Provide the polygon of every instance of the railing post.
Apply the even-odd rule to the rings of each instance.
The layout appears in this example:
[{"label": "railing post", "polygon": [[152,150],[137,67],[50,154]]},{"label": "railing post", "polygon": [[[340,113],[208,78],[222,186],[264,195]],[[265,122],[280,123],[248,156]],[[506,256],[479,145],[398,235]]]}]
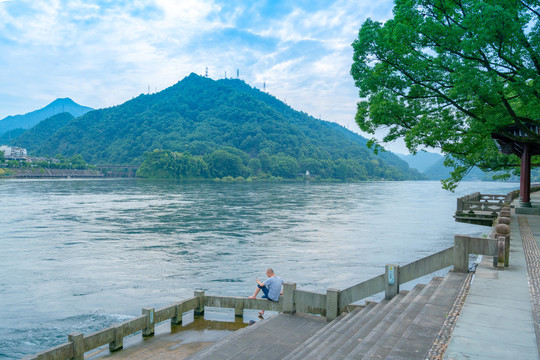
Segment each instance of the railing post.
[{"label": "railing post", "polygon": [[202,315],[204,314],[205,300],[204,302],[205,291],[203,290],[195,290],[193,295],[199,299],[198,306],[198,307],[194,309],[194,314],[197,315]]},{"label": "railing post", "polygon": [[73,345],[73,354],[74,352],[73,360],[84,360],[84,351],[85,353],[84,344],[84,335],[81,333],[77,332],[68,335],[68,341],[72,343]]},{"label": "railing post", "polygon": [[119,350],[123,348],[123,326],[121,325],[115,325],[114,328],[114,337],[115,337],[114,341],[109,343],[109,351],[113,352]]},{"label": "railing post", "polygon": [[327,321],[331,321],[335,319],[338,315],[339,307],[339,290],[337,289],[327,289],[326,298],[326,319]]},{"label": "railing post", "polygon": [[285,282],[283,286],[283,307],[282,309],[283,313],[290,314],[294,314],[296,310],[295,308],[294,297],[294,292],[296,289],[296,283],[289,282]]},{"label": "railing post", "polygon": [[399,293],[399,265],[385,265],[385,299],[391,299]]},{"label": "railing post", "polygon": [[184,303],[182,302],[178,303],[177,302],[175,309],[175,315],[172,319],[171,317],[171,324],[178,325],[182,323],[182,318],[184,311]]},{"label": "railing post", "polygon": [[463,211],[463,198],[457,198],[457,207],[456,212],[458,213],[462,213]]},{"label": "railing post", "polygon": [[142,315],[146,315],[146,325],[144,329],[142,331],[142,336],[145,337],[149,336],[154,335],[155,324],[154,323],[154,308],[143,308],[142,311]]},{"label": "railing post", "polygon": [[505,246],[505,238],[506,237],[502,236],[498,238],[498,244],[497,242],[498,247],[497,260],[497,268],[504,268],[505,255],[506,251]]},{"label": "railing post", "polygon": [[242,301],[239,301],[235,302],[235,316],[238,317],[243,317],[244,307],[244,302]]},{"label": "railing post", "polygon": [[454,235],[454,271],[460,273],[468,273],[469,263],[469,243],[470,237],[462,235]]},{"label": "railing post", "polygon": [[[505,244],[504,245],[505,250],[504,259],[504,266],[507,267],[509,266],[510,239],[510,213],[509,209],[504,208],[501,212],[501,216],[498,220],[498,223],[495,228],[496,232],[496,237],[500,239],[504,239]],[[509,215],[507,217],[502,215]],[[499,264],[496,265],[499,266]]]}]

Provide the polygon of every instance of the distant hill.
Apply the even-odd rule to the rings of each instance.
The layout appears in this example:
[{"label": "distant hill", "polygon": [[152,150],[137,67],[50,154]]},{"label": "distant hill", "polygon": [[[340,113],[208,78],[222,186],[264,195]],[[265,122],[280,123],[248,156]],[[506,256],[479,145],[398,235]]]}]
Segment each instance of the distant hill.
[{"label": "distant hill", "polygon": [[416,169],[422,173],[428,169],[431,166],[445,158],[441,154],[433,153],[424,151],[420,151],[414,155],[412,154],[405,155],[397,154],[400,158],[408,163],[409,167]]},{"label": "distant hill", "polygon": [[9,144],[12,144],[23,148],[30,149],[39,147],[57,131],[74,119],[74,116],[67,112],[63,112],[52,116],[40,122],[32,128],[27,130]]},{"label": "distant hill", "polygon": [[[241,80],[233,79],[214,80],[192,74],[176,84],[156,94],[142,95],[115,107],[93,111],[72,120],[49,137],[40,145],[27,147],[31,153],[49,156],[61,153],[65,156],[81,154],[86,161],[95,164],[142,164],[145,159],[152,162],[151,166],[144,165],[148,175],[157,170],[160,174],[179,172],[186,167],[196,167],[195,176],[219,177],[226,176],[246,176],[261,173],[274,176],[291,177],[308,171],[314,176],[325,178],[352,179],[422,179],[421,175],[392,153],[386,152],[376,155],[366,147],[367,140],[335,123],[318,120],[304,113],[296,111],[271,95],[251,87]],[[169,171],[158,171],[157,166]],[[155,148],[165,151],[154,153]],[[224,167],[219,172],[216,167]],[[237,170],[229,171],[233,167]]]},{"label": "distant hill", "polygon": [[8,131],[0,135],[0,145],[10,145],[16,139],[21,135],[29,129],[16,128]]},{"label": "distant hill", "polygon": [[[439,180],[446,179],[450,177],[450,173],[453,169],[444,166],[444,158],[441,159],[425,170],[423,174],[432,180]],[[475,166],[470,172],[463,180],[466,181],[492,181],[493,173],[485,173]]]},{"label": "distant hill", "polygon": [[55,100],[45,107],[35,111],[22,115],[9,116],[1,120],[0,121],[0,136],[7,132],[14,129],[29,129],[36,125],[41,121],[54,115],[65,112],[69,113],[75,117],[81,116],[94,109],[88,107],[79,105],[69,98],[60,98]]}]

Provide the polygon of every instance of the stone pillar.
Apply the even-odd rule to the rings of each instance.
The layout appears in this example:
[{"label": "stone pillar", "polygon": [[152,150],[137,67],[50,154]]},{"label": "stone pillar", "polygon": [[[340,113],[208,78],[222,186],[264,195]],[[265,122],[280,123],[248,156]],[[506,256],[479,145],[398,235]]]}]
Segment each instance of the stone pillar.
[{"label": "stone pillar", "polygon": [[294,292],[296,288],[296,283],[289,282],[285,282],[283,288],[283,307],[282,309],[283,313],[290,314],[295,314]]},{"label": "stone pillar", "polygon": [[176,310],[175,315],[172,319],[171,317],[171,324],[177,325],[182,324],[182,316],[184,312],[184,304],[182,301],[181,303],[177,303],[175,308]]},{"label": "stone pillar", "polygon": [[497,264],[497,268],[504,268],[505,252],[505,240],[504,236],[500,236],[502,237],[499,237],[497,241],[498,241]]},{"label": "stone pillar", "polygon": [[469,267],[469,237],[462,235],[454,235],[454,271],[461,273],[468,273]]},{"label": "stone pillar", "polygon": [[243,317],[244,308],[244,304],[243,301],[236,301],[235,304],[235,316],[238,317]]},{"label": "stone pillar", "polygon": [[154,308],[143,308],[142,311],[142,315],[146,315],[146,325],[142,332],[143,337],[151,336],[154,335],[155,326],[154,321]]},{"label": "stone pillar", "polygon": [[335,319],[338,315],[339,313],[339,290],[337,289],[327,289],[326,298],[326,319],[327,321],[331,321]]},{"label": "stone pillar", "polygon": [[[504,242],[504,255],[503,262],[505,267],[509,266],[510,239],[510,226],[505,222],[511,222],[509,218],[502,217],[498,219],[498,223],[495,228],[496,234],[496,238]],[[501,266],[499,263],[497,266]],[[500,262],[500,259],[497,260]]]},{"label": "stone pillar", "polygon": [[520,188],[520,205],[523,207],[531,207],[530,198],[530,181],[531,163],[530,144],[523,144],[524,149],[521,158]]},{"label": "stone pillar", "polygon": [[81,333],[77,332],[68,335],[68,341],[72,343],[73,345],[73,354],[74,352],[73,360],[84,360],[84,351],[85,353],[84,344],[84,335]]},{"label": "stone pillar", "polygon": [[399,265],[385,265],[385,299],[391,299],[399,293]]},{"label": "stone pillar", "polygon": [[120,350],[123,348],[123,326],[121,325],[115,325],[114,328],[115,332],[114,333],[115,338],[114,341],[109,343],[109,351],[112,352]]},{"label": "stone pillar", "polygon": [[193,295],[199,299],[199,303],[197,308],[194,309],[194,314],[197,315],[202,315],[204,314],[205,300],[204,302],[205,291],[203,290],[195,290]]}]

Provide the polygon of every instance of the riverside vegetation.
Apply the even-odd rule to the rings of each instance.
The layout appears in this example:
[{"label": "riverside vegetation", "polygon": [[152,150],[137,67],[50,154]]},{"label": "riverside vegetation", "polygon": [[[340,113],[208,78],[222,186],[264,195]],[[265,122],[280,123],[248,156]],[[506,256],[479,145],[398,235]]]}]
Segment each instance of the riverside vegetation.
[{"label": "riverside vegetation", "polygon": [[89,112],[76,118],[61,114],[46,120],[11,141],[12,145],[25,146],[31,154],[39,156],[62,154],[67,157],[80,154],[86,162],[94,164],[119,164],[140,166],[137,176],[147,178],[190,179],[224,178],[229,179],[272,179],[276,178],[291,179],[299,178],[309,173],[312,179],[362,180],[413,180],[424,179],[421,175],[392,153],[382,152],[376,154],[367,148],[367,140],[337,124],[320,120],[293,109],[283,102],[268,94],[252,87],[238,79],[215,80],[192,74],[176,84],[158,93],[141,95],[118,106]]}]

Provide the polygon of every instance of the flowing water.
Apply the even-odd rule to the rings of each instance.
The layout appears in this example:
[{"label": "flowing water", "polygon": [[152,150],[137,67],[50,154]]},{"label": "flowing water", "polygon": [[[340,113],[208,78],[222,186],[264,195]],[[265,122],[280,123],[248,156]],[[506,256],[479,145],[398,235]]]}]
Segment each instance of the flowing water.
[{"label": "flowing water", "polygon": [[16,358],[43,350],[67,340],[67,334],[77,331],[88,333],[139,315],[142,307],[151,306],[158,308],[192,296],[195,289],[204,289],[209,294],[247,296],[253,293],[256,277],[264,280],[266,267],[272,267],[284,280],[296,282],[299,289],[323,292],[328,288],[345,288],[384,272],[384,265],[390,263],[405,264],[453,245],[453,235],[457,233],[480,235],[489,232],[487,227],[455,223],[452,217],[455,210],[456,197],[473,192],[505,194],[519,185],[514,183],[462,183],[455,194],[441,190],[439,182],[287,183],[266,183],[164,182],[129,180],[1,180],[0,185],[0,358]]}]

